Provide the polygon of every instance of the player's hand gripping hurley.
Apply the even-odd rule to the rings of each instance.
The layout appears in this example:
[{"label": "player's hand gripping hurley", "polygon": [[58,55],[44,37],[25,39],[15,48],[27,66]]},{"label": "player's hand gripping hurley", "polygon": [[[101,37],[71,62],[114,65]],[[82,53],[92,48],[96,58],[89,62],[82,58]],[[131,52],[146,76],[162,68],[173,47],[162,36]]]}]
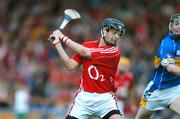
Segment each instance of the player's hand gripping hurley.
[{"label": "player's hand gripping hurley", "polygon": [[[72,20],[77,19],[81,17],[80,15],[76,10],[72,9],[65,9],[64,12],[64,16],[63,20],[58,29],[61,31],[62,31],[67,24]],[[51,38],[50,36],[48,40],[52,42],[54,39],[55,41],[55,37],[52,36]]]}]

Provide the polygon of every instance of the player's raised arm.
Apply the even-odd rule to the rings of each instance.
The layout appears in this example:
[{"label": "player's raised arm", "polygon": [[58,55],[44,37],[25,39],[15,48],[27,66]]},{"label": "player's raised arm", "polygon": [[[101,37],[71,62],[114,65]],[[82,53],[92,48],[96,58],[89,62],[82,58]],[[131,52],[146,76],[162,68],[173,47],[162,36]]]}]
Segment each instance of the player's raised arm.
[{"label": "player's raised arm", "polygon": [[80,56],[90,58],[91,57],[91,53],[90,48],[88,48],[84,46],[73,41],[63,34],[62,33],[61,31],[57,30],[56,31],[55,30],[51,36],[52,37],[58,37],[61,43],[62,41],[64,43],[75,52],[79,54]]},{"label": "player's raised arm", "polygon": [[58,36],[57,35],[58,32],[53,32],[50,36],[50,37],[54,37],[55,39],[51,42],[57,50],[58,54],[59,54],[60,58],[64,65],[67,70],[72,70],[79,66],[79,64],[68,56],[68,54],[67,54],[62,46]]},{"label": "player's raised arm", "polygon": [[91,58],[91,53],[90,48],[88,48],[78,43],[77,43],[65,36],[63,38],[62,36],[62,41],[70,48],[75,52],[79,54],[80,56],[88,58]]},{"label": "player's raised arm", "polygon": [[[98,47],[99,48],[89,48],[79,44],[70,39],[66,36],[60,31],[58,30],[54,31],[54,34],[52,34],[53,37],[57,37],[61,40],[60,41],[64,43],[70,48],[81,56],[84,57],[88,58],[92,58],[92,52],[94,52],[94,53],[97,58],[99,55],[97,55],[99,52],[100,56],[104,53],[105,54],[111,54],[115,53],[118,49],[115,47],[112,46],[115,46],[116,46],[119,39],[124,36],[125,30],[124,25],[121,21],[111,18],[106,18],[103,23],[103,27],[101,31],[101,36],[100,41]],[[102,46],[109,46],[109,49],[104,47],[102,49]],[[105,55],[108,56],[110,55]],[[112,49],[110,48],[112,47]]]}]

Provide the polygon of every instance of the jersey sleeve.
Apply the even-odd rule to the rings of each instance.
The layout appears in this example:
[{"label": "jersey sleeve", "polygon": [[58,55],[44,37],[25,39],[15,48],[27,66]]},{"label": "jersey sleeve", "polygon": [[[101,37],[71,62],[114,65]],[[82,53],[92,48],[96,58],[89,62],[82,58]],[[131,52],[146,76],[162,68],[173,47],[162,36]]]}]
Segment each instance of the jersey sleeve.
[{"label": "jersey sleeve", "polygon": [[111,57],[119,54],[119,50],[118,47],[106,47],[104,48],[91,48],[91,57],[94,58],[109,57]]},{"label": "jersey sleeve", "polygon": [[174,42],[167,39],[164,39],[161,43],[159,50],[159,58],[161,59],[161,63],[163,66],[164,63],[173,64],[175,63],[175,59],[174,61],[175,55],[174,56],[175,52],[175,43],[172,43]]},{"label": "jersey sleeve", "polygon": [[82,57],[80,55],[76,54],[75,53],[72,57],[73,61],[74,59],[80,66],[82,63]]},{"label": "jersey sleeve", "polygon": [[[81,65],[83,61],[82,57],[77,53],[75,53],[71,58],[76,61],[79,65]],[[81,45],[86,46],[86,43],[82,43]]]}]

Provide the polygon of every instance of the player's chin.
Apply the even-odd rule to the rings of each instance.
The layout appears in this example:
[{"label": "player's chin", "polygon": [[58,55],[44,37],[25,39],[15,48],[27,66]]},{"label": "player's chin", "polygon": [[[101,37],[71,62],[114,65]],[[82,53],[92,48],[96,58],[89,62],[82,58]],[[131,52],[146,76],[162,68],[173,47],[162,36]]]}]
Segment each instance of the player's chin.
[{"label": "player's chin", "polygon": [[177,31],[173,33],[173,34],[177,36],[180,36],[180,30]]},{"label": "player's chin", "polygon": [[112,42],[106,42],[106,45],[109,46],[115,46],[116,44]]},{"label": "player's chin", "polygon": [[180,29],[177,29],[173,31],[173,34],[180,35]]},{"label": "player's chin", "polygon": [[117,42],[111,42],[111,46],[116,46],[117,44]]},{"label": "player's chin", "polygon": [[118,41],[116,39],[115,41],[114,39],[113,44],[116,45]]},{"label": "player's chin", "polygon": [[178,40],[180,40],[180,33],[176,34],[174,34],[174,37]]}]

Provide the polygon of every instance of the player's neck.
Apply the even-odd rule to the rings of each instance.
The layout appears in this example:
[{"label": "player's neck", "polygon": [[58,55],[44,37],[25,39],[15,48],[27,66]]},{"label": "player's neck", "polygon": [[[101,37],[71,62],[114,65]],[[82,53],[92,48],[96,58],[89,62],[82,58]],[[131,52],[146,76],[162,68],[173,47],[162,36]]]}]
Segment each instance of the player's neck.
[{"label": "player's neck", "polygon": [[98,48],[99,47],[101,47],[106,45],[102,37],[101,38],[99,44]]}]

